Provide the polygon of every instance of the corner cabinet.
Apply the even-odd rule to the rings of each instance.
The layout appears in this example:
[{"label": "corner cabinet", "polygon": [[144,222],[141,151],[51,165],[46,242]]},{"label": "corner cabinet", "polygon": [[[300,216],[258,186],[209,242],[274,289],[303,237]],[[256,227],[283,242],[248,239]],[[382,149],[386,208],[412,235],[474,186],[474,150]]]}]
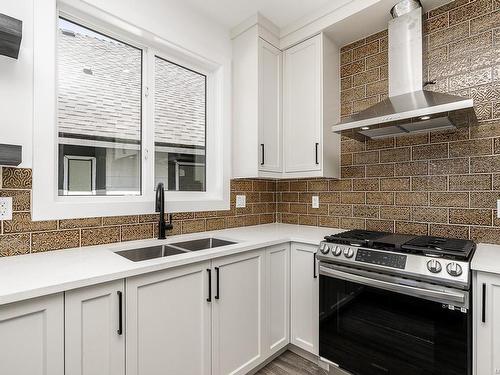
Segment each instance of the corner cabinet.
[{"label": "corner cabinet", "polygon": [[319,281],[316,256],[317,246],[293,243],[291,249],[291,343],[313,354],[318,355],[319,351]]},{"label": "corner cabinet", "polygon": [[500,374],[500,275],[496,275],[488,273],[478,272],[474,275],[474,341],[474,375],[493,375]]},{"label": "corner cabinet", "polygon": [[0,374],[11,375],[64,375],[64,305],[62,293],[43,297],[6,305],[0,306]]},{"label": "corner cabinet", "polygon": [[339,54],[339,50],[330,39],[323,34],[319,34],[288,49],[284,53],[283,115],[284,125],[284,177],[323,177],[340,178],[340,136],[331,132],[331,126],[340,119],[340,114]]},{"label": "corner cabinet", "polygon": [[232,136],[233,156],[233,177],[237,178],[248,177],[279,177],[282,171],[282,117],[281,113],[282,81],[282,52],[272,44],[263,38],[261,28],[257,24],[233,39],[233,132]]},{"label": "corner cabinet", "polygon": [[339,48],[324,34],[317,35],[283,51],[276,47],[279,43],[278,37],[268,31],[271,27],[257,23],[250,27],[245,27],[232,39],[233,53],[233,131],[232,136],[233,158],[233,178],[271,177],[275,178],[325,177],[340,178],[340,135],[332,133],[331,126],[340,120],[340,93]]}]

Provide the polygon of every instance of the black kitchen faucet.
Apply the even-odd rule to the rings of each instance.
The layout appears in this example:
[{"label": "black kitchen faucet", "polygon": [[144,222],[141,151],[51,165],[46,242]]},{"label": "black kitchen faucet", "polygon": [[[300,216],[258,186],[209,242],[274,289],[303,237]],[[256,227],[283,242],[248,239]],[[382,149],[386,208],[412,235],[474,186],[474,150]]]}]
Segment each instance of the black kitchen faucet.
[{"label": "black kitchen faucet", "polygon": [[156,193],[156,212],[159,212],[159,226],[158,239],[166,239],[166,231],[173,229],[172,218],[172,214],[169,215],[169,220],[167,224],[165,221],[165,210],[164,185],[161,181],[157,186]]}]

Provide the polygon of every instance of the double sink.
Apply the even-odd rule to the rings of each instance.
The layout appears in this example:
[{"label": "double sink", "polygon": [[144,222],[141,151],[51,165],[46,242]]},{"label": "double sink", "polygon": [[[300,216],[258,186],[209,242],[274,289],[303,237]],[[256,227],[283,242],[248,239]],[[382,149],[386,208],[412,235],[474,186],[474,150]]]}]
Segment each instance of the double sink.
[{"label": "double sink", "polygon": [[181,254],[190,252],[203,250],[236,244],[236,242],[229,241],[216,238],[202,238],[188,241],[179,242],[170,244],[153,246],[127,250],[118,251],[116,254],[135,262]]}]

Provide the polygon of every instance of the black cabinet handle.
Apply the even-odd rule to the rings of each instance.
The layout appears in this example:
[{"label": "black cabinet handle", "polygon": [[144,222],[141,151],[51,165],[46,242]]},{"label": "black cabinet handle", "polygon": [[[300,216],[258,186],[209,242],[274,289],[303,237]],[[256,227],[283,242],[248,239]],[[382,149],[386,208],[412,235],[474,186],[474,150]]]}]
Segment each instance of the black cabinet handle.
[{"label": "black cabinet handle", "polygon": [[316,265],[316,253],[314,253],[313,256],[313,277],[316,278],[317,278]]},{"label": "black cabinet handle", "polygon": [[207,302],[211,302],[212,289],[211,286],[211,269],[207,269],[208,279],[208,295]]},{"label": "black cabinet handle", "polygon": [[215,267],[216,275],[216,294],[214,298],[218,300],[220,298],[219,293],[219,267]]},{"label": "black cabinet handle", "polygon": [[483,283],[482,286],[482,323],[486,323],[486,283]]},{"label": "black cabinet handle", "polygon": [[319,160],[318,153],[319,143],[315,143],[315,162],[317,166],[319,164]]},{"label": "black cabinet handle", "polygon": [[117,333],[118,335],[122,335],[123,331],[123,294],[121,291],[117,291],[119,307],[119,320]]},{"label": "black cabinet handle", "polygon": [[263,144],[261,144],[261,163],[259,164],[264,165],[265,163],[265,145]]}]

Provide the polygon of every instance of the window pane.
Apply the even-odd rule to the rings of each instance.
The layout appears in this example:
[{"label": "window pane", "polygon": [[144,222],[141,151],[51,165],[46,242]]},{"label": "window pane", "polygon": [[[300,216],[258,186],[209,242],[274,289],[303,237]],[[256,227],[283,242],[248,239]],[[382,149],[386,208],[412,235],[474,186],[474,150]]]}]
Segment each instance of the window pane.
[{"label": "window pane", "polygon": [[164,182],[167,190],[190,191],[206,191],[205,165],[206,135],[206,76],[160,58],[156,56],[155,61],[155,176],[155,183]]},{"label": "window pane", "polygon": [[57,117],[59,142],[59,195],[139,195],[141,191],[141,142],[142,50],[116,40],[64,19],[60,18],[58,38],[58,113]]}]

